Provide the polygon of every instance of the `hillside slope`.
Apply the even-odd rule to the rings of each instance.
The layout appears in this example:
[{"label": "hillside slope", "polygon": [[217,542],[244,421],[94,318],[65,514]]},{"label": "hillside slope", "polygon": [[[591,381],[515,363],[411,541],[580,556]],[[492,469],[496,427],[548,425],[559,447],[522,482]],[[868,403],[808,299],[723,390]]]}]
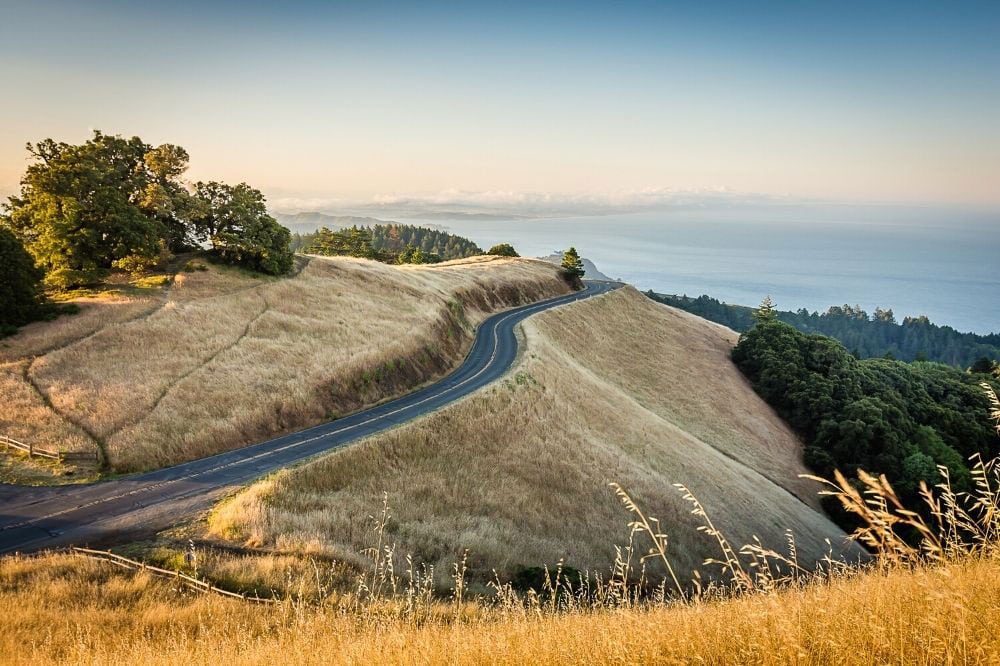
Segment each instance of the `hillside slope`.
[{"label": "hillside slope", "polygon": [[0,432],[47,447],[74,450],[98,447],[116,472],[147,469],[205,456],[334,417],[400,393],[444,373],[463,357],[476,322],[498,309],[569,291],[557,270],[544,262],[483,257],[431,266],[393,266],[350,258],[312,258],[293,278],[267,279],[211,265],[180,274],[162,297],[86,304],[81,315],[30,326],[5,342],[0,359]]},{"label": "hillside slope", "polygon": [[614,559],[614,544],[627,541],[626,515],[607,484],[620,482],[648,513],[659,518],[670,537],[670,556],[684,577],[716,551],[673,483],[685,483],[698,496],[715,522],[737,545],[758,537],[775,548],[783,548],[786,528],[795,532],[801,562],[810,563],[826,555],[828,537],[839,551],[844,535],[819,511],[815,485],[797,477],[807,471],[800,462],[800,442],[743,379],[727,357],[736,334],[691,315],[656,304],[629,287],[591,301],[546,312],[526,322],[527,352],[506,381],[421,420],[258,483],[219,508],[210,518],[210,531],[248,545],[325,554],[355,562],[370,544],[364,518],[378,511],[386,491],[392,515],[388,538],[396,543],[398,553],[434,565],[442,576],[467,547],[471,572],[486,580],[494,568],[506,576],[522,567],[566,561],[572,567],[604,570]]}]

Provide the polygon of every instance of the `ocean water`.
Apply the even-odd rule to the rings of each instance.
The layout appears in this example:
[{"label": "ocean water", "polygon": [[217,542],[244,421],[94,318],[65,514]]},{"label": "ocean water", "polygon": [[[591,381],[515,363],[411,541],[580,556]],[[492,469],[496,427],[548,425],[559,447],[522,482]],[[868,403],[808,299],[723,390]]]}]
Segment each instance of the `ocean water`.
[{"label": "ocean water", "polygon": [[621,278],[643,290],[692,295],[708,294],[730,303],[754,305],[770,294],[780,309],[824,310],[832,304],[859,304],[870,313],[877,306],[893,309],[898,321],[909,315],[926,315],[935,323],[977,333],[1000,332],[1000,213],[857,206],[757,207],[744,209],[676,210],[668,212],[525,220],[424,220],[470,238],[485,248],[497,242],[511,242],[523,256],[541,256],[572,245],[608,276]]}]

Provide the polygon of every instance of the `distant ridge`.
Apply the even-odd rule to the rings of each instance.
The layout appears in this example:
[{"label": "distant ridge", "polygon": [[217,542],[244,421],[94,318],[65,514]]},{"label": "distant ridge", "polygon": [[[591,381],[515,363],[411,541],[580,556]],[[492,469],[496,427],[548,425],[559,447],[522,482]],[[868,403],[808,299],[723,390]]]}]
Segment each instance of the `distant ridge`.
[{"label": "distant ridge", "polygon": [[354,226],[372,226],[382,224],[391,224],[391,222],[372,217],[344,215],[333,215],[311,211],[309,212],[285,213],[273,213],[274,217],[284,226],[294,233],[311,233],[324,226],[333,230]]}]

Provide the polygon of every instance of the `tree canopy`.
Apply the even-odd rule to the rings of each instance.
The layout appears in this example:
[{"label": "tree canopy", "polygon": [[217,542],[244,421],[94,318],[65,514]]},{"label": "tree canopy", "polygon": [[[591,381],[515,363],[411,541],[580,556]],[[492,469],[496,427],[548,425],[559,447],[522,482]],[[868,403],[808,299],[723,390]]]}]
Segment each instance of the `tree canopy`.
[{"label": "tree canopy", "polygon": [[770,296],[765,296],[758,308],[754,311],[753,316],[755,322],[760,323],[774,320],[776,318],[777,312],[774,304]]},{"label": "tree canopy", "polygon": [[399,264],[412,263],[433,263],[483,254],[477,245],[468,239],[435,229],[399,224],[366,226],[354,226],[334,231],[325,227],[312,234],[296,235],[292,245],[308,253],[332,256],[352,256]]},{"label": "tree canopy", "polygon": [[27,148],[36,161],[29,166],[21,182],[20,194],[9,199],[8,223],[46,274],[46,282],[54,286],[65,287],[96,282],[119,260],[132,256],[146,259],[155,257],[160,249],[160,239],[166,235],[152,209],[159,208],[157,178],[147,167],[145,156],[154,149],[136,136],[129,139],[95,132],[93,138],[78,146],[46,139]]},{"label": "tree canopy", "polygon": [[317,231],[305,251],[309,253],[330,256],[349,256],[372,259],[376,258],[376,252],[372,244],[372,233],[363,227],[353,226],[346,229],[334,231],[324,227]]},{"label": "tree canopy", "polygon": [[939,480],[937,466],[945,466],[959,489],[967,489],[970,477],[967,459],[974,454],[994,454],[1000,441],[988,417],[989,403],[976,378],[949,366],[931,362],[909,363],[883,359],[858,360],[837,341],[822,335],[807,335],[782,322],[770,319],[743,333],[731,357],[758,393],[805,439],[804,461],[820,475],[829,476],[837,468],[850,478],[860,468],[872,473],[883,473],[905,499],[913,499],[921,479],[932,485]]},{"label": "tree canopy", "polygon": [[574,246],[564,252],[561,266],[566,276],[570,279],[575,281],[581,279],[585,275],[585,271],[582,260]]},{"label": "tree canopy", "polygon": [[51,308],[45,299],[40,283],[44,273],[35,264],[33,259],[13,233],[4,226],[0,224],[0,283],[3,287],[0,291],[0,336],[12,333],[20,326],[44,316],[50,312]]},{"label": "tree canopy", "polygon": [[194,197],[196,201],[192,221],[197,238],[209,244],[212,252],[224,262],[241,265],[255,271],[276,275],[288,272],[292,267],[293,255],[289,247],[290,232],[267,213],[265,200],[261,192],[243,183],[234,186],[212,181],[207,183],[199,181],[195,186]]},{"label": "tree canopy", "polygon": [[[239,262],[269,273],[291,265],[280,246],[288,236],[271,225],[276,223],[263,212],[263,197],[244,184],[233,188],[219,184],[226,204],[233,208],[235,200],[251,202],[244,211],[231,210],[228,218],[214,207],[217,203],[205,191],[191,192],[181,179],[188,166],[189,155],[182,147],[166,144],[154,147],[138,137],[125,138],[96,131],[90,140],[78,145],[48,139],[26,146],[34,161],[28,166],[18,195],[10,197],[3,219],[45,273],[45,283],[57,289],[92,284],[102,279],[113,268],[134,271],[148,267],[171,252],[195,248],[210,241],[222,260]],[[217,238],[213,225],[227,235]]]},{"label": "tree canopy", "polygon": [[[1000,360],[1000,334],[979,335],[972,333],[961,333],[950,327],[934,325],[925,317],[907,317],[898,323],[891,309],[876,308],[870,316],[862,307],[846,305],[832,306],[825,312],[791,311],[774,310],[776,318],[805,333],[820,333],[837,339],[859,358],[882,358],[888,353],[902,361],[930,360],[968,368],[982,358],[994,361]],[[646,295],[659,302],[676,307],[729,327],[738,332],[746,331],[754,325],[754,309],[746,306],[726,304],[706,295],[695,297],[659,294],[649,291]]]},{"label": "tree canopy", "polygon": [[509,257],[519,257],[519,255],[511,244],[507,243],[501,243],[493,246],[488,250],[487,254],[491,255]]},{"label": "tree canopy", "polygon": [[469,239],[438,229],[402,224],[373,225],[369,228],[372,235],[372,244],[375,249],[391,257],[401,252],[408,246],[419,250],[427,263],[457,259],[484,254],[482,249]]}]

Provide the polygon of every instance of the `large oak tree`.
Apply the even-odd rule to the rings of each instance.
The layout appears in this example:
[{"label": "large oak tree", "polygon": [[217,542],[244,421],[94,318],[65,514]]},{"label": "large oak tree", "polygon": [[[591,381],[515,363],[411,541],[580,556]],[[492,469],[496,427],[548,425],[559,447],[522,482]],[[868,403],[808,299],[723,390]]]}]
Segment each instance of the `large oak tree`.
[{"label": "large oak tree", "polygon": [[34,160],[22,178],[20,194],[9,199],[3,219],[45,273],[46,284],[61,289],[98,282],[113,268],[139,272],[170,253],[207,245],[222,260],[237,263],[252,269],[274,274],[288,272],[292,263],[288,231],[267,214],[262,193],[244,184],[198,183],[193,194],[181,179],[188,166],[189,155],[182,147],[166,144],[154,147],[138,137],[126,138],[95,132],[92,138],[79,146],[47,139],[27,147]]},{"label": "large oak tree", "polygon": [[212,252],[224,261],[245,266],[250,269],[271,274],[287,273],[292,268],[293,254],[289,248],[290,232],[267,213],[265,200],[261,192],[242,182],[235,186],[213,181],[209,182],[198,182],[195,187],[192,218],[194,234],[200,241],[208,243]]}]

